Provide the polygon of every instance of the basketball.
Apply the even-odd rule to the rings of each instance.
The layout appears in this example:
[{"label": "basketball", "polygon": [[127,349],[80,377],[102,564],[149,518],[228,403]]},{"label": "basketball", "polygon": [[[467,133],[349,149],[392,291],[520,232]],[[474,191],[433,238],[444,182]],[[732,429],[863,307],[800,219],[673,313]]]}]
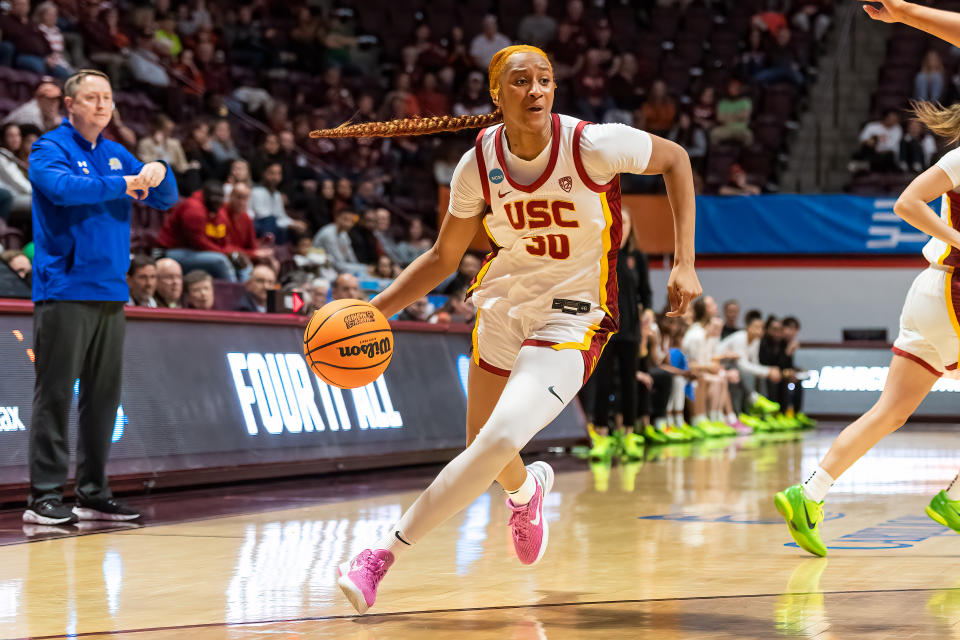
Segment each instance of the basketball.
[{"label": "basketball", "polygon": [[330,302],[315,312],[306,327],[304,337],[304,354],[311,368],[324,382],[342,389],[358,388],[373,382],[382,374],[390,363],[393,351],[393,335],[387,320],[379,310],[367,302],[354,299],[344,299]]}]

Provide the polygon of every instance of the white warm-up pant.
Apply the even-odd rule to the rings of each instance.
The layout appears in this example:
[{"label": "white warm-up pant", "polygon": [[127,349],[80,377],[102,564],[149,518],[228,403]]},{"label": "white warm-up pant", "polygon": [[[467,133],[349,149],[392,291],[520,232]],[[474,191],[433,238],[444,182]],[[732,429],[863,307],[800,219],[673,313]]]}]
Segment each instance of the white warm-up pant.
[{"label": "white warm-up pant", "polygon": [[685,394],[688,381],[685,377],[674,375],[672,387],[667,407],[667,413],[682,413],[684,409],[686,396]]},{"label": "white warm-up pant", "polygon": [[541,430],[553,421],[580,390],[584,376],[584,361],[581,352],[575,349],[556,349],[540,346],[524,346],[519,352],[501,396],[489,418],[474,441],[446,466],[402,517],[397,526],[407,541],[416,542],[433,529],[468,506],[489,487],[508,462]]}]

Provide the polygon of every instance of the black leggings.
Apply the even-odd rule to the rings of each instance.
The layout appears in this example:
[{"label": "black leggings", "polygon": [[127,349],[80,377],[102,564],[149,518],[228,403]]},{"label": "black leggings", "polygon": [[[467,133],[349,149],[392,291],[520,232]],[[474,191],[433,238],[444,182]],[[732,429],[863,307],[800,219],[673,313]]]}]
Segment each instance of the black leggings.
[{"label": "black leggings", "polygon": [[648,415],[653,419],[665,417],[672,389],[673,379],[673,374],[656,367],[647,373],[653,378],[653,387],[651,391],[642,383],[637,383],[641,398],[640,410],[642,415]]},{"label": "black leggings", "polygon": [[[596,382],[596,392],[594,410],[594,423],[601,428],[608,426],[610,410],[610,397],[615,385],[623,417],[623,424],[629,428],[633,428],[637,418],[637,386],[636,379],[638,342],[634,340],[619,340],[614,338],[606,346],[595,370]],[[616,364],[618,380],[614,381],[614,368]]]}]

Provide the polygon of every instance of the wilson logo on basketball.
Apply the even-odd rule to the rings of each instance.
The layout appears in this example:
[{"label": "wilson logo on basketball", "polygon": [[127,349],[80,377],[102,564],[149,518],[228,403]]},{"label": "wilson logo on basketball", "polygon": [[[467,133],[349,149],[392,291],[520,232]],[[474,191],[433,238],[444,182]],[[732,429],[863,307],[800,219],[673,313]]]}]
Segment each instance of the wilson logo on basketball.
[{"label": "wilson logo on basketball", "polygon": [[570,192],[572,188],[573,182],[571,176],[564,176],[558,180],[560,187],[566,192]]},{"label": "wilson logo on basketball", "polygon": [[375,321],[375,316],[373,312],[367,311],[346,315],[344,319],[345,328],[350,329],[363,323],[371,323]]},{"label": "wilson logo on basketball", "polygon": [[377,356],[390,353],[392,347],[390,337],[385,337],[377,341],[373,341],[361,345],[345,346],[339,347],[339,353],[341,357],[355,356],[364,355],[371,359]]}]

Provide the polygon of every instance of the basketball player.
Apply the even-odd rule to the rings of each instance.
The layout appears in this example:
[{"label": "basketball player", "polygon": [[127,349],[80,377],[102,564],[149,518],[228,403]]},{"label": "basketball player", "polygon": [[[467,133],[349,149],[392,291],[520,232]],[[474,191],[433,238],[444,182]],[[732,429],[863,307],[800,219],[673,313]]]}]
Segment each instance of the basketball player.
[{"label": "basketball player", "polygon": [[[802,485],[795,485],[775,495],[775,505],[788,524],[791,535],[800,547],[817,556],[825,556],[827,551],[819,532],[824,497],[836,479],[880,440],[904,424],[945,371],[956,369],[960,350],[960,280],[954,274],[960,258],[960,148],[946,154],[932,167],[914,179],[897,200],[893,211],[911,225],[932,236],[922,252],[930,266],[916,278],[907,294],[900,320],[900,332],[893,348],[894,354],[881,396],[873,407],[839,434],[819,465]],[[886,22],[904,22],[954,43],[960,43],[960,15],[895,0],[883,0],[881,8],[863,7],[872,18]],[[940,109],[929,103],[914,104],[915,116],[935,133],[955,143],[960,137],[960,104]],[[960,478],[959,474],[947,489],[935,495],[925,511],[932,519],[960,533]],[[926,204],[940,196],[940,216],[936,215]]]},{"label": "basketball player", "polygon": [[514,546],[521,563],[534,564],[543,556],[549,537],[542,504],[553,483],[553,470],[541,461],[526,467],[517,453],[571,401],[592,371],[608,338],[618,327],[616,258],[621,236],[619,172],[663,174],[675,217],[676,261],[667,288],[673,314],[681,314],[701,290],[694,268],[694,189],[689,159],[681,146],[620,124],[594,125],[551,113],[555,88],[552,66],[543,52],[532,46],[511,46],[496,53],[489,65],[490,93],[498,110],[481,116],[427,118],[351,125],[311,133],[316,137],[404,136],[483,126],[474,147],[464,154],[453,176],[449,211],[435,245],[411,264],[373,303],[388,317],[421,298],[455,269],[477,231],[485,228],[493,247],[469,291],[478,310],[473,336],[473,363],[469,374],[466,450],[450,462],[385,537],[340,567],[338,583],[359,613],[374,605],[378,585],[391,564],[431,530],[472,503],[496,479],[506,491]]}]

